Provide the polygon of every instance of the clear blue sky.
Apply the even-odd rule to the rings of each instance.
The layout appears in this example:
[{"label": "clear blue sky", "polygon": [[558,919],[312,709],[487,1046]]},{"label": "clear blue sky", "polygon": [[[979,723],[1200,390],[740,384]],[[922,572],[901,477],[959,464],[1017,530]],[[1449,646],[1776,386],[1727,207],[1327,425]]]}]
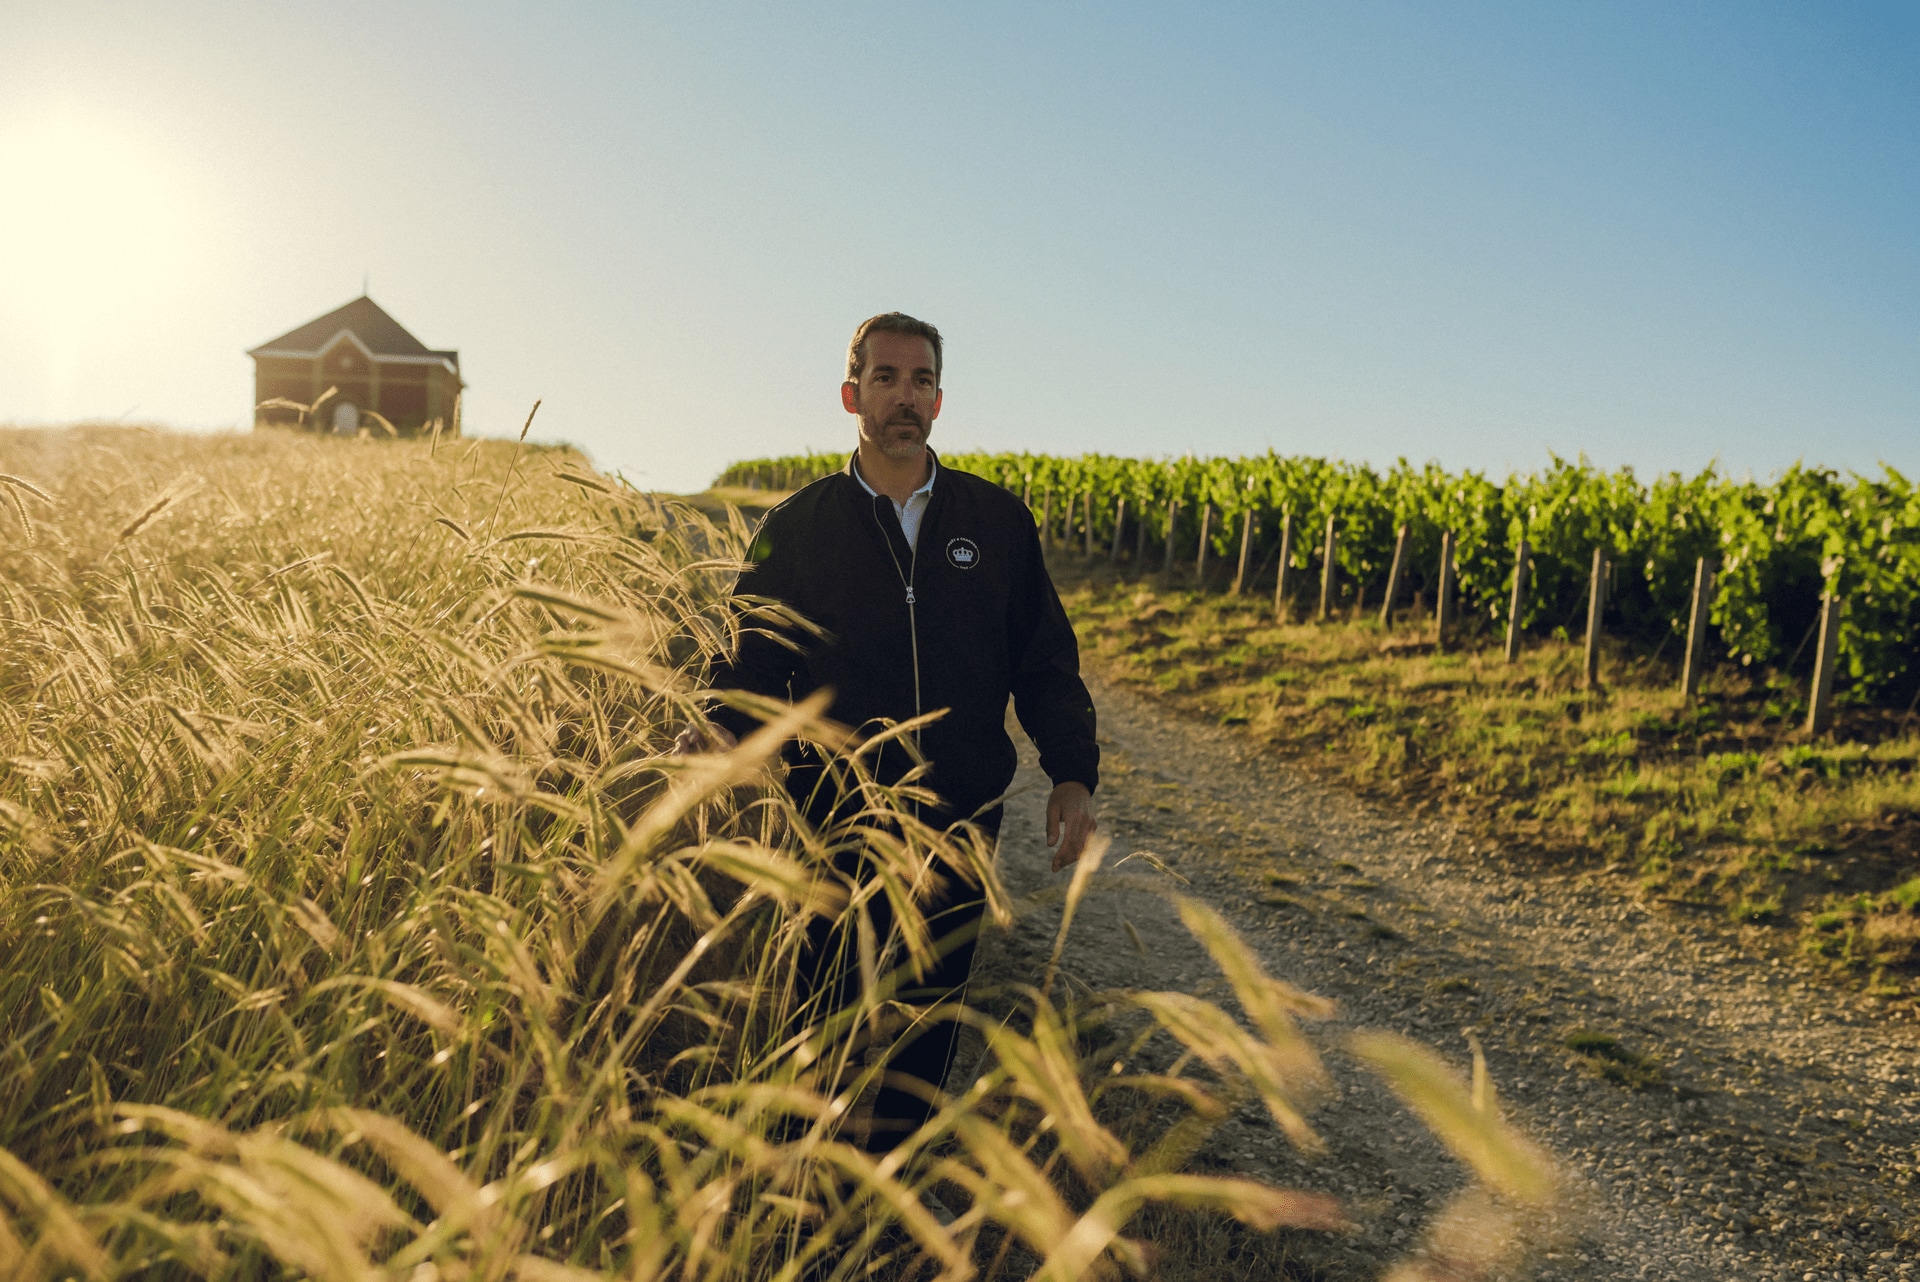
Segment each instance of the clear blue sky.
[{"label": "clear blue sky", "polygon": [[1920,6],[1837,4],[812,5],[40,4],[0,6],[0,422],[119,416],[205,428],[248,418],[251,346],[356,296],[366,271],[375,297],[428,344],[461,349],[471,429],[509,435],[540,396],[536,437],[571,440],[641,483],[694,489],[731,459],[850,441],[836,388],[847,332],[867,313],[897,308],[931,319],[948,334],[947,406],[935,444],[1135,453],[1308,452],[1389,463],[1397,455],[1502,471],[1581,451],[1606,464],[1768,472],[1795,459],[1920,472]]}]

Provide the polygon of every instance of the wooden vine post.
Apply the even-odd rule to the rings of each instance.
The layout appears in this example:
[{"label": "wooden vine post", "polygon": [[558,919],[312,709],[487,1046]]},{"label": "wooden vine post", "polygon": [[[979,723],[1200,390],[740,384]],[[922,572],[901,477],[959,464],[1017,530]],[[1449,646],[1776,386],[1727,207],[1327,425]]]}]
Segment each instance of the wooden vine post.
[{"label": "wooden vine post", "polygon": [[1052,549],[1052,492],[1049,488],[1044,494],[1041,519],[1041,540],[1043,549]]},{"label": "wooden vine post", "polygon": [[1254,513],[1250,507],[1243,516],[1243,525],[1237,569],[1232,588],[1233,595],[1238,596],[1243,594],[1246,583],[1252,537],[1254,530]]},{"label": "wooden vine post", "polygon": [[1094,492],[1090,489],[1086,492],[1084,507],[1085,520],[1084,541],[1084,556],[1090,560],[1094,551]]},{"label": "wooden vine post", "polygon": [[1334,589],[1337,581],[1335,563],[1338,539],[1335,514],[1329,513],[1324,536],[1323,568],[1318,617],[1323,623],[1330,617]]},{"label": "wooden vine post", "polygon": [[1199,534],[1199,544],[1196,557],[1196,584],[1204,587],[1204,574],[1209,542],[1212,511],[1211,502],[1203,503]]},{"label": "wooden vine post", "polygon": [[1604,548],[1596,547],[1593,554],[1589,592],[1589,608],[1585,640],[1584,663],[1584,684],[1588,690],[1599,688],[1598,668],[1601,627],[1606,598],[1607,555]]},{"label": "wooden vine post", "polygon": [[1529,579],[1530,547],[1523,536],[1517,547],[1505,647],[1505,660],[1509,663],[1516,662],[1519,653],[1521,633],[1521,625]]},{"label": "wooden vine post", "polygon": [[1277,574],[1274,601],[1274,616],[1277,622],[1286,622],[1288,611],[1287,591],[1293,539],[1293,525],[1291,512],[1287,511],[1282,518]]},{"label": "wooden vine post", "polygon": [[1144,519],[1136,519],[1136,546],[1134,560],[1135,573],[1143,573],[1145,565],[1145,552],[1148,536],[1148,522]]},{"label": "wooden vine post", "polygon": [[1452,621],[1452,613],[1454,578],[1454,554],[1455,536],[1452,531],[1445,531],[1442,537],[1437,582],[1434,644],[1437,651],[1445,648],[1447,632]]},{"label": "wooden vine post", "polygon": [[1032,472],[1025,473],[1022,498],[1022,502],[1031,509]]},{"label": "wooden vine post", "polygon": [[1178,514],[1181,504],[1177,498],[1169,501],[1165,538],[1164,558],[1162,570],[1163,574],[1170,574],[1173,564],[1175,532]]},{"label": "wooden vine post", "polygon": [[1403,523],[1398,529],[1380,620],[1382,630],[1391,629],[1391,612],[1398,596],[1403,574],[1409,537],[1409,527]]},{"label": "wooden vine post", "polygon": [[1845,602],[1834,591],[1834,579],[1830,574],[1827,589],[1823,595],[1807,728],[1809,735],[1820,735],[1831,727],[1833,693],[1837,660],[1837,647],[1839,623]]},{"label": "wooden vine post", "polygon": [[1119,563],[1126,508],[1126,500],[1122,497],[1116,501],[1113,534],[1110,549],[1110,560],[1115,566]]},{"label": "wooden vine post", "polygon": [[1683,667],[1682,686],[1683,701],[1690,702],[1697,698],[1702,672],[1706,632],[1716,566],[1712,560],[1704,557],[1698,559],[1690,610],[1687,646]]}]

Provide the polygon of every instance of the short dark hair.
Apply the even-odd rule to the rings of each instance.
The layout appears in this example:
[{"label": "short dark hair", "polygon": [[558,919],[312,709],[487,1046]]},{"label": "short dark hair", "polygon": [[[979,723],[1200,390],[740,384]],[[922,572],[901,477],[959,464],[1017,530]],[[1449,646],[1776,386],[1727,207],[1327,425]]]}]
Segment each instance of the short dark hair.
[{"label": "short dark hair", "polygon": [[858,383],[865,362],[867,338],[875,331],[916,335],[927,340],[931,346],[933,355],[933,370],[937,387],[940,382],[943,352],[941,335],[933,325],[899,312],[877,314],[862,322],[855,331],[848,349],[846,382]]}]

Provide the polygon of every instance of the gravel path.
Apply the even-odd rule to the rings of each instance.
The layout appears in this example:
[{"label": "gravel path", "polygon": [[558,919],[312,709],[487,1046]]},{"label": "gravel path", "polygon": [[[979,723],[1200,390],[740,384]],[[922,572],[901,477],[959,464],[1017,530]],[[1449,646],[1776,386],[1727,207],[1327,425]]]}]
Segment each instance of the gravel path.
[{"label": "gravel path", "polygon": [[[1343,1092],[1315,1118],[1333,1153],[1312,1161],[1294,1155],[1263,1114],[1245,1109],[1219,1131],[1206,1163],[1347,1195],[1361,1227],[1352,1237],[1309,1244],[1313,1270],[1331,1279],[1377,1278],[1464,1175],[1420,1125],[1336,1048],[1342,1028],[1385,1028],[1418,1037],[1465,1066],[1464,1029],[1479,1036],[1509,1114],[1563,1159],[1581,1190],[1557,1240],[1535,1258],[1535,1277],[1561,1279],[1920,1279],[1920,1113],[1915,1025],[1890,1022],[1783,962],[1757,963],[1730,928],[1634,902],[1630,883],[1525,873],[1443,824],[1404,821],[1296,768],[1265,758],[1247,735],[1187,719],[1124,689],[1094,681],[1106,754],[1100,808],[1116,859],[1138,849],[1158,853],[1234,923],[1280,978],[1339,1001],[1342,1015],[1318,1033]],[[1082,908],[1064,968],[1091,986],[1201,990],[1213,966],[1158,897],[1115,891]],[[1016,894],[1049,881],[1039,812],[1045,784],[1027,748],[1005,831],[1001,867]],[[1057,910],[1038,912],[982,945],[980,979],[1038,982],[1057,923]],[[1625,1061],[1591,1038],[1586,1060],[1568,1048],[1578,1032],[1614,1037]],[[1601,1076],[1606,1063],[1637,1086]]]}]

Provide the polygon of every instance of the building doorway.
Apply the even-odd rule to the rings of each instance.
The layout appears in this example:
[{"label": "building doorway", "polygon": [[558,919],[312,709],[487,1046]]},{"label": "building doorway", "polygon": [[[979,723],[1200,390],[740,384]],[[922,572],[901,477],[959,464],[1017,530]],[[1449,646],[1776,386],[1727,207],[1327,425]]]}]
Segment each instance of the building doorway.
[{"label": "building doorway", "polygon": [[336,405],[331,414],[334,434],[351,436],[357,434],[360,424],[360,415],[357,406],[350,402],[343,402]]}]

